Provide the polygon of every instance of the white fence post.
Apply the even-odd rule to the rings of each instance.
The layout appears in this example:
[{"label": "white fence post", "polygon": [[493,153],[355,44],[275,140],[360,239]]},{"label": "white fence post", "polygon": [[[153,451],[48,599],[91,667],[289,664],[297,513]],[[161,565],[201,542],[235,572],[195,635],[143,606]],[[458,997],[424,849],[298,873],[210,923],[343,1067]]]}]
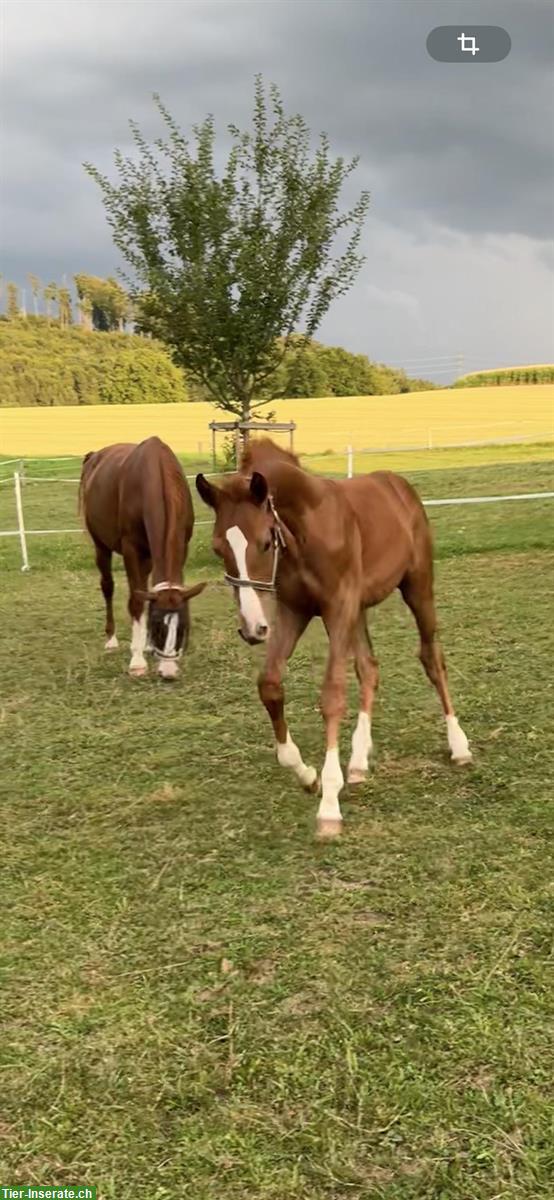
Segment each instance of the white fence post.
[{"label": "white fence post", "polygon": [[352,479],[353,475],[353,448],[350,444],[347,448],[347,477]]},{"label": "white fence post", "polygon": [[27,547],[23,511],[21,488],[21,475],[17,470],[14,474],[14,480],[16,504],[17,515],[19,535],[22,559],[23,560],[22,571],[30,571]]}]

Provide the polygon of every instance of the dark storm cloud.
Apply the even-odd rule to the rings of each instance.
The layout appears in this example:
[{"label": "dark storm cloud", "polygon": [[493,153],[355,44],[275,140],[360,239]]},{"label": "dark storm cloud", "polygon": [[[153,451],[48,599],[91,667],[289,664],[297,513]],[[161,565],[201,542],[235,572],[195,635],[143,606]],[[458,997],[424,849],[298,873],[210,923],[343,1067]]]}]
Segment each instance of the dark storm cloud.
[{"label": "dark storm cloud", "polygon": [[[128,117],[135,118],[149,137],[161,131],[150,96],[157,89],[185,129],[213,110],[220,132],[229,119],[244,125],[251,113],[253,78],[257,71],[280,86],[288,111],[302,111],[314,133],[325,128],[337,153],[361,155],[357,184],[371,187],[374,230],[390,227],[420,242],[430,260],[440,252],[440,227],[477,239],[515,235],[540,242],[546,264],[552,197],[551,96],[552,15],[547,0],[450,0],[449,5],[429,0],[235,0],[176,3],[172,0],[100,0],[19,2],[10,0],[4,7],[2,247],[4,273],[21,280],[29,269],[54,278],[79,269],[111,271],[116,262],[98,193],[81,168],[84,158],[109,171],[114,146],[129,146]],[[512,36],[512,52],[503,63],[491,65],[439,65],[426,54],[426,35],[436,24],[472,21],[501,24]],[[405,315],[414,309],[409,287],[393,287],[390,295]],[[537,250],[529,249],[529,262],[535,270]],[[384,279],[373,283],[382,299]]]}]

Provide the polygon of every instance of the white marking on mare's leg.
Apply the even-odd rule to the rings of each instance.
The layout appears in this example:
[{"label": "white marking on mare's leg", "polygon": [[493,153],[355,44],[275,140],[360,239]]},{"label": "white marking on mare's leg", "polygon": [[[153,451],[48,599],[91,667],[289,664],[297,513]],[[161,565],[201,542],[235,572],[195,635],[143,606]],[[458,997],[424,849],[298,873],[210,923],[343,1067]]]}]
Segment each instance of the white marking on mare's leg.
[{"label": "white marking on mare's leg", "polygon": [[322,790],[322,796],[317,815],[318,834],[322,837],[330,837],[335,836],[341,832],[342,818],[339,801],[339,794],[344,784],[344,780],[340,764],[338,748],[327,749],[325,761],[321,776]]},{"label": "white marking on mare's leg", "polygon": [[[173,613],[167,615],[164,619],[167,631],[164,648],[164,655],[172,655],[176,653],[179,614]],[[160,659],[158,667],[158,673],[164,678],[169,680],[175,678],[178,673],[178,667],[177,658],[172,658]]]},{"label": "white marking on mare's leg", "polygon": [[447,731],[448,743],[452,761],[460,765],[471,762],[472,760],[472,754],[469,745],[468,740],[455,715],[451,714],[446,716]]},{"label": "white marking on mare's leg", "polygon": [[293,770],[303,787],[307,789],[311,789],[315,783],[317,776],[315,768],[305,765],[303,761],[299,749],[292,739],[288,731],[286,743],[277,743],[277,756],[279,764],[283,767]]},{"label": "white marking on mare's leg", "polygon": [[144,653],[147,637],[147,622],[146,613],[143,612],[139,621],[133,620],[132,625],[131,654],[131,658],[129,668],[129,672],[134,675],[139,676],[145,675],[148,669]]},{"label": "white marking on mare's leg", "polygon": [[[257,637],[257,627],[263,624],[267,629],[268,622],[261,602],[258,595],[254,589],[249,587],[240,587],[239,592],[239,600],[240,610],[250,636]],[[238,577],[245,580],[251,580],[248,572],[246,558],[247,540],[241,529],[237,526],[233,526],[226,531],[226,538],[233,552],[237,565]]]},{"label": "white marking on mare's leg", "polygon": [[360,711],[356,727],[352,737],[352,751],[349,763],[347,776],[349,784],[363,783],[367,775],[369,763],[369,756],[372,752],[373,748],[371,733],[371,721],[368,713]]},{"label": "white marking on mare's leg", "polygon": [[114,650],[119,647],[119,643],[116,635],[114,633],[107,641],[105,644],[105,650],[108,651]]}]

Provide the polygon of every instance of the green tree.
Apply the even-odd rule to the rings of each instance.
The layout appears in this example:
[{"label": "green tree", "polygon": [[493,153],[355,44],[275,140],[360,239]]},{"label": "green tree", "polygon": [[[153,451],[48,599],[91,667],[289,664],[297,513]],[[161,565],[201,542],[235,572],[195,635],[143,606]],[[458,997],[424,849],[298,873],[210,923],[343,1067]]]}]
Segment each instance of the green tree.
[{"label": "green tree", "polygon": [[58,286],[54,281],[44,287],[44,295],[46,311],[46,315],[49,319],[52,315],[52,305],[58,301]]},{"label": "green tree", "polygon": [[77,307],[79,311],[81,324],[86,330],[91,331],[93,328],[92,316],[93,306],[89,296],[84,296],[79,298]]},{"label": "green tree", "polygon": [[40,280],[36,275],[29,273],[27,277],[30,285],[33,298],[33,303],[34,315],[38,317],[39,313],[38,301],[42,288]]},{"label": "green tree", "polygon": [[71,293],[67,287],[60,287],[58,290],[59,316],[59,323],[61,328],[68,328],[72,321],[72,314]]},{"label": "green tree", "polygon": [[93,328],[100,332],[123,331],[130,312],[129,297],[118,281],[110,277],[106,279],[81,273],[74,276],[79,300],[87,302],[87,312],[89,304]]},{"label": "green tree", "polygon": [[149,146],[136,125],[131,126],[138,153],[137,162],[115,151],[118,179],[114,184],[88,163],[85,169],[100,186],[115,243],[135,273],[139,329],[152,332],[172,347],[176,361],[205,387],[218,406],[247,420],[272,391],[271,383],[297,329],[305,330],[295,349],[299,356],[334,300],[349,289],[363,261],[359,251],[360,236],[370,197],[364,190],[349,211],[340,208],[341,189],[359,161],[332,157],[327,136],[321,135],[316,151],[311,151],[309,130],[301,115],[286,117],[277,87],[271,87],[269,102],[260,76],[256,78],[253,129],[245,132],[229,125],[232,146],[222,176],[217,175],[214,163],[215,126],[211,116],[194,129],[192,147],[158,97],[154,97],[166,128],[166,137]]},{"label": "green tree", "polygon": [[20,316],[19,293],[18,285],[12,282],[8,282],[6,286],[7,304],[7,317],[12,320]]}]

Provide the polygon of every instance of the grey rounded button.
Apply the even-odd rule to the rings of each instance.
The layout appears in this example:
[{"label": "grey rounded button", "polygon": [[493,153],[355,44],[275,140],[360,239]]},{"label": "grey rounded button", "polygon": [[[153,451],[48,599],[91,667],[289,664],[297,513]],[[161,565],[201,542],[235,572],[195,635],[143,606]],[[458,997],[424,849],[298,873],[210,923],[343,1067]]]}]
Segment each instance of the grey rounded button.
[{"label": "grey rounded button", "polygon": [[437,61],[446,63],[471,62],[491,63],[500,61],[507,57],[511,48],[511,39],[507,31],[500,27],[491,25],[445,25],[434,28],[428,35],[426,44],[429,55]]}]

